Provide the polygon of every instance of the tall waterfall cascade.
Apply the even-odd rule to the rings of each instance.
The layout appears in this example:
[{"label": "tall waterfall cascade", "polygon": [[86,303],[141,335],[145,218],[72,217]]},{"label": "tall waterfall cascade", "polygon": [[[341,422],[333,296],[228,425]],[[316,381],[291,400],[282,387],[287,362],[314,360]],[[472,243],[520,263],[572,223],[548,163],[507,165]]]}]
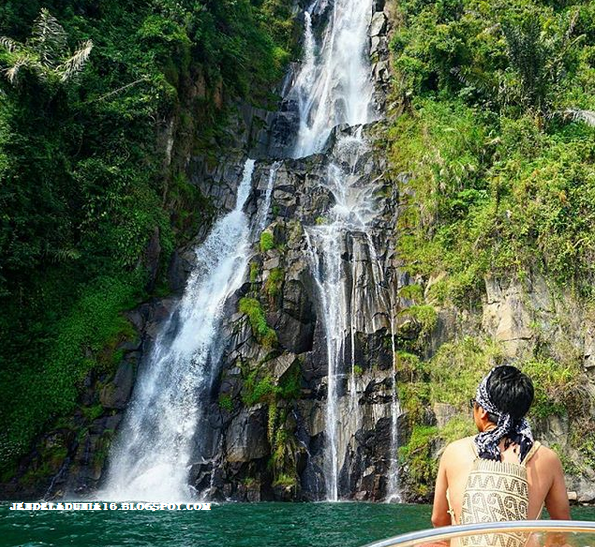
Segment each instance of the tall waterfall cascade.
[{"label": "tall waterfall cascade", "polygon": [[[311,18],[321,6],[321,1],[315,0],[305,13],[304,61],[289,95],[296,97],[299,108],[299,131],[293,157],[298,158],[322,152],[333,130],[344,124],[353,129],[350,135],[338,137],[323,185],[332,193],[334,204],[328,212],[323,225],[305,227],[310,259],[319,295],[319,307],[323,312],[328,367],[327,384],[326,425],[327,438],[325,465],[326,499],[336,501],[348,493],[340,488],[339,479],[349,444],[357,443],[354,438],[360,426],[355,359],[355,332],[377,331],[378,325],[359,325],[363,305],[391,310],[389,296],[383,274],[369,230],[369,225],[376,218],[378,205],[374,196],[376,188],[369,174],[361,170],[360,159],[370,149],[361,127],[377,119],[373,101],[374,92],[369,47],[369,31],[373,10],[373,0],[334,0],[327,25],[318,43],[314,37]],[[372,263],[372,279],[362,279],[362,273],[355,260],[344,261],[349,246],[356,244]],[[391,460],[387,499],[398,501],[398,460],[393,452]],[[395,385],[391,406],[391,451],[397,451],[397,418],[400,413]],[[393,359],[395,354],[394,333],[391,328]],[[342,387],[347,376],[347,390]],[[362,289],[370,294],[358,294]]]},{"label": "tall waterfall cascade", "polygon": [[333,3],[329,21],[319,45],[314,39],[312,27],[312,16],[321,6],[321,1],[315,0],[305,12],[304,62],[290,93],[295,95],[298,101],[300,118],[299,131],[293,157],[304,157],[322,150],[333,128],[343,124],[354,126],[370,122],[374,118],[372,99],[374,92],[368,55],[369,29],[372,12],[372,0],[338,0]]},{"label": "tall waterfall cascade", "polygon": [[173,501],[191,499],[193,494],[188,482],[194,439],[200,436],[200,427],[205,406],[201,404],[201,398],[205,397],[217,369],[214,365],[222,350],[219,330],[225,301],[241,286],[249,258],[250,232],[249,220],[243,209],[250,192],[255,160],[247,160],[239,187],[235,208],[216,223],[206,240],[196,250],[196,266],[189,279],[183,296],[177,308],[158,336],[146,366],[146,373],[140,377],[120,434],[112,453],[107,484],[101,495],[103,499]]},{"label": "tall waterfall cascade", "polygon": [[[395,385],[397,369],[395,341],[396,295],[394,273],[386,274],[390,258],[378,227],[388,225],[379,194],[381,174],[373,159],[374,145],[368,134],[372,123],[381,119],[373,75],[370,46],[376,0],[314,0],[304,12],[303,58],[284,86],[283,101],[292,105],[293,125],[290,147],[271,159],[245,161],[233,208],[217,220],[204,240],[195,247],[191,270],[183,292],[143,357],[134,391],[109,456],[107,473],[99,499],[173,502],[209,497],[213,491],[228,498],[224,475],[234,472],[243,492],[256,482],[247,474],[258,468],[269,474],[264,458],[274,450],[270,432],[277,416],[255,404],[255,411],[232,403],[240,398],[242,368],[247,362],[274,363],[283,371],[289,370],[291,358],[302,364],[309,358],[315,360],[314,367],[326,367],[315,390],[316,401],[297,402],[283,414],[295,422],[296,439],[307,461],[300,464],[305,499],[341,500],[352,497],[353,489],[373,474],[384,482],[376,489],[388,501],[399,501],[398,419],[401,412]],[[292,263],[287,265],[289,282],[294,284],[289,300],[293,310],[287,315],[271,311],[266,319],[292,330],[309,299],[316,311],[309,344],[296,339],[291,350],[279,346],[273,353],[258,346],[247,322],[242,323],[232,305],[253,286],[255,274],[264,289],[267,278],[264,271],[283,270],[284,260],[256,248],[261,232],[297,222],[302,230]],[[378,423],[384,430],[378,437],[390,437],[390,442],[375,449],[374,465],[363,455],[363,431],[369,436]],[[384,364],[370,363],[362,376],[363,347],[375,343],[386,358]],[[234,409],[226,414],[214,392],[228,382],[225,402]],[[363,395],[378,382],[377,399],[362,405]],[[298,208],[310,200],[314,204],[307,210]],[[283,205],[283,199],[294,200],[297,205]],[[264,439],[258,447],[254,436]],[[381,368],[380,380],[374,375]]]}]

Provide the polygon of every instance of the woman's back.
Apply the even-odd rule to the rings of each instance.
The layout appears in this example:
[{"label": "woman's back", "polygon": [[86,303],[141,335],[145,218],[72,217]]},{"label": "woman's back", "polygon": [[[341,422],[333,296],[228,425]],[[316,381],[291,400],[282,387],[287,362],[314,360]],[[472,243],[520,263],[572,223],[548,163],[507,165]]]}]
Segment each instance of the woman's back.
[{"label": "woman's back", "polygon": [[[533,519],[539,518],[547,495],[552,486],[553,475],[544,468],[552,463],[551,451],[537,442],[524,460],[523,465],[519,464],[518,447],[513,444],[505,449],[503,440],[500,445],[502,457],[501,462],[479,459],[473,440],[473,436],[455,442],[448,446],[445,456],[451,464],[447,466],[448,496],[453,523],[506,520]],[[467,490],[468,505],[463,519],[463,502]],[[499,506],[489,506],[506,502],[509,510],[504,510]],[[496,491],[502,492],[498,499]],[[522,491],[525,483],[527,491]],[[509,491],[509,499],[504,499]]]}]

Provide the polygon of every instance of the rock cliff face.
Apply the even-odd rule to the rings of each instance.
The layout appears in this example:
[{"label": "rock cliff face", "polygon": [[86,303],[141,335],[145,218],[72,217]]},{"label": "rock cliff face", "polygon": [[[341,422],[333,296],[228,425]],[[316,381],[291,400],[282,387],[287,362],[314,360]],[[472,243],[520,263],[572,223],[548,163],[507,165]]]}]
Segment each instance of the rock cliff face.
[{"label": "rock cliff face", "polygon": [[[333,196],[321,186],[333,158],[332,147],[329,152],[300,160],[286,160],[278,167],[260,164],[255,177],[254,209],[262,196],[272,169],[276,169],[271,218],[265,232],[271,236],[272,246],[256,250],[251,260],[251,275],[240,292],[229,302],[230,310],[238,309],[239,298],[256,298],[265,312],[267,324],[277,333],[277,342],[272,348],[261,345],[246,314],[232,314],[224,327],[227,349],[222,365],[220,381],[214,388],[207,445],[213,447],[209,463],[195,465],[196,488],[213,497],[245,500],[266,499],[320,499],[325,497],[324,460],[326,419],[327,361],[323,316],[326,311],[320,307],[304,226],[322,222]],[[366,282],[354,288],[353,299],[358,300],[355,338],[345,340],[346,351],[355,353],[358,366],[356,387],[358,411],[350,413],[348,397],[340,397],[341,437],[339,452],[348,455],[340,479],[340,490],[362,499],[381,499],[385,495],[390,435],[393,366],[390,337],[391,308],[377,297],[378,292],[369,286],[378,277],[374,269],[381,265],[389,284],[396,281],[396,265],[391,236],[392,220],[396,207],[393,182],[382,177],[386,169],[383,160],[371,149],[356,168],[368,179],[377,179],[376,191],[383,210],[372,230],[377,256],[371,257],[367,246],[361,243],[367,234],[352,234],[341,244],[346,271],[356,270],[357,278]],[[248,404],[259,384],[263,391],[272,386],[263,403]],[[338,388],[340,395],[348,391],[349,371],[345,369]],[[287,383],[294,381],[296,390],[288,394]],[[338,131],[338,137],[349,133]]]},{"label": "rock cliff face", "polygon": [[[566,474],[566,482],[571,500],[580,503],[593,503],[595,496],[594,482],[595,472],[591,437],[593,433],[592,422],[595,411],[595,377],[591,360],[593,323],[592,312],[571,291],[562,289],[541,274],[532,273],[522,279],[489,276],[485,278],[485,291],[478,306],[471,310],[441,307],[435,303],[437,314],[435,325],[426,346],[427,358],[431,358],[442,344],[460,341],[468,337],[495,343],[500,362],[533,362],[546,361],[539,380],[545,390],[563,391],[564,393],[541,393],[534,404],[540,404],[539,398],[554,397],[561,401],[563,408],[545,407],[532,418],[534,436],[559,454]],[[460,417],[460,411],[451,405],[435,403],[431,412],[419,422],[437,428],[437,432],[444,431]],[[555,385],[550,379],[557,373],[554,369],[555,363],[566,363],[562,384]],[[433,457],[438,456],[444,443],[438,440],[430,447]],[[417,280],[427,290],[437,280]]]},{"label": "rock cliff face", "polygon": [[[406,191],[406,174],[392,174],[379,145],[387,132],[382,120],[360,128],[336,127],[324,152],[302,159],[287,159],[296,133],[296,105],[287,101],[274,113],[240,105],[228,131],[235,143],[215,165],[203,157],[187,157],[188,179],[199,188],[217,217],[233,209],[246,155],[258,159],[246,210],[253,219],[261,212],[270,179],[275,181],[261,241],[253,241],[249,270],[241,288],[228,300],[220,336],[225,347],[204,407],[204,421],[190,473],[190,484],[209,499],[260,500],[324,500],[326,493],[328,358],[324,319],[328,311],[321,302],[306,226],[324,226],[335,197],[325,184],[331,163],[341,161],[336,148],[360,129],[370,145],[353,167],[359,178],[355,185],[370,192],[377,211],[366,232],[349,232],[338,244],[351,309],[357,310],[341,344],[351,363],[337,374],[338,413],[338,452],[343,455],[337,486],[342,498],[384,500],[395,486],[388,484],[397,446],[409,442],[411,419],[394,408],[394,350],[419,333],[420,325],[402,312],[412,303],[401,289],[414,282],[427,289],[437,280],[411,280],[402,273],[396,252],[395,219],[399,212],[399,191]],[[39,438],[35,450],[22,462],[19,478],[4,487],[4,497],[92,496],[103,483],[111,442],[117,435],[137,379],[160,330],[173,311],[196,260],[194,249],[206,238],[211,222],[204,222],[192,243],[174,253],[167,272],[173,296],[149,301],[127,314],[135,333],[111,350],[122,358],[113,372],[92,373],[86,378],[78,412]],[[430,359],[441,345],[470,333],[498,340],[509,358],[526,356],[545,343],[556,350],[580,352],[588,381],[584,386],[593,401],[595,394],[595,324],[569,295],[554,294],[543,277],[535,276],[525,282],[488,278],[481,309],[467,310],[437,307],[437,319],[424,343],[423,355]],[[587,458],[572,446],[569,420],[555,416],[538,422],[537,433],[547,444],[560,446],[579,465],[567,479],[579,502],[595,500],[595,473]],[[376,105],[384,112],[390,83],[388,48],[391,12],[382,0],[375,0],[370,35]],[[424,422],[445,429],[458,411],[443,402],[424,413]],[[148,261],[158,264],[159,250],[154,246],[147,251]],[[401,498],[412,499],[406,480],[402,480]],[[244,301],[260,312],[256,319],[241,305]],[[595,408],[585,408],[585,415],[595,416]],[[435,457],[441,446],[431,446]]]}]

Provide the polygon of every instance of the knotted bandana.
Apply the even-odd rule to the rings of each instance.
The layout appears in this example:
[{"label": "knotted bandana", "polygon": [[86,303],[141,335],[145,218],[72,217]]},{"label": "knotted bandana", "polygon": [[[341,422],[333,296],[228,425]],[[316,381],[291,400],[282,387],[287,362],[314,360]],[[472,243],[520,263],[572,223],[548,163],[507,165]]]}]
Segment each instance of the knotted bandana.
[{"label": "knotted bandana", "polygon": [[[478,453],[481,458],[490,460],[501,461],[501,456],[499,448],[500,440],[504,437],[519,445],[520,449],[520,461],[522,462],[534,443],[532,433],[529,424],[525,418],[520,419],[514,419],[510,414],[502,412],[491,401],[488,393],[487,386],[490,378],[496,367],[482,380],[477,389],[475,401],[485,410],[497,418],[497,428],[479,433],[474,440]],[[510,443],[511,442],[507,442],[507,447]]]}]

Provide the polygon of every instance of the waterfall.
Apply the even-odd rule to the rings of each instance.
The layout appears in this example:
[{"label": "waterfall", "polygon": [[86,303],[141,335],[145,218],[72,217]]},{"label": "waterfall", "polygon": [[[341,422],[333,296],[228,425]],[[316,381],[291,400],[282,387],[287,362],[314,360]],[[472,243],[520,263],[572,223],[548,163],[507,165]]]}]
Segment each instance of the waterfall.
[{"label": "waterfall", "polygon": [[297,158],[307,156],[321,151],[333,128],[342,124],[353,126],[370,122],[373,118],[373,86],[368,51],[369,38],[368,31],[372,13],[372,0],[336,0],[333,4],[329,22],[324,32],[321,45],[317,47],[312,28],[312,14],[318,9],[325,8],[317,0],[305,11],[304,61],[289,95],[296,97],[299,106],[300,126],[293,156]]},{"label": "waterfall", "polygon": [[[103,499],[118,500],[179,501],[191,498],[193,493],[188,484],[189,471],[200,434],[201,420],[222,348],[218,336],[225,302],[240,287],[245,275],[249,256],[250,234],[249,220],[243,209],[250,192],[255,161],[247,160],[237,195],[235,208],[216,222],[208,237],[196,250],[196,266],[189,278],[183,297],[157,337],[153,348],[144,364],[122,427],[111,453],[105,490],[97,494]],[[262,212],[266,221],[266,212]]]},{"label": "waterfall", "polygon": [[392,371],[394,386],[391,401],[391,438],[387,490],[385,501],[389,503],[393,502],[402,503],[402,498],[400,490],[398,455],[399,448],[398,437],[398,420],[401,414],[401,409],[398,397],[396,384],[397,378],[397,369],[398,361],[395,344],[395,336],[394,319],[391,313],[391,347],[393,360],[392,361],[393,366]]},{"label": "waterfall", "polygon": [[[349,255],[348,248],[359,245],[372,264],[372,277],[365,288],[373,294],[367,298],[379,308],[390,309],[390,300],[379,285],[384,276],[369,233],[370,225],[377,215],[377,205],[373,195],[376,188],[359,161],[370,150],[361,126],[374,121],[373,86],[369,56],[369,26],[372,14],[372,0],[334,0],[326,27],[317,45],[312,26],[312,17],[327,8],[316,1],[305,11],[304,60],[288,96],[296,100],[300,117],[299,130],[292,157],[298,158],[321,152],[334,129],[343,125],[351,127],[350,134],[338,136],[324,185],[334,196],[334,204],[319,225],[305,227],[309,258],[320,300],[319,307],[322,311],[328,363],[324,469],[327,500],[336,502],[342,495],[340,481],[348,446],[359,428],[360,416],[358,405],[355,354],[355,335],[362,310],[360,302],[367,297],[358,292],[363,271]],[[398,402],[395,392],[391,409],[393,423],[391,449],[396,449]],[[391,464],[391,478],[399,472]],[[396,461],[396,454],[391,454],[391,461]]]},{"label": "waterfall", "polygon": [[266,228],[274,185],[276,180],[277,173],[282,164],[281,162],[277,161],[270,168],[267,186],[265,191],[264,202],[259,210],[255,227],[255,233],[258,237],[262,231]]},{"label": "waterfall", "polygon": [[[315,0],[304,13],[304,59],[284,97],[298,106],[299,124],[291,156],[296,159],[322,152],[335,130],[331,158],[321,184],[333,197],[333,204],[316,225],[304,226],[308,257],[318,296],[325,338],[328,369],[327,382],[324,472],[327,500],[337,501],[347,493],[342,485],[348,451],[353,448],[362,421],[356,367],[357,332],[374,333],[388,326],[385,311],[391,309],[391,298],[387,298],[383,267],[370,234],[379,212],[375,193],[377,185],[366,165],[372,150],[362,127],[377,118],[369,53],[369,28],[373,11],[373,0]],[[235,208],[217,221],[204,242],[196,248],[196,264],[189,278],[183,296],[159,332],[153,346],[144,360],[130,405],[110,455],[105,487],[98,497],[115,500],[180,501],[197,496],[189,482],[192,465],[206,462],[201,450],[206,405],[211,402],[211,387],[218,373],[225,342],[219,340],[226,302],[241,286],[246,277],[251,245],[266,226],[278,171],[283,163],[277,162],[270,167],[262,202],[251,221],[243,210],[251,191],[255,162],[248,159],[238,191]],[[389,487],[398,492],[396,456],[398,400],[395,392],[392,399],[392,452]],[[321,34],[316,31],[316,19],[324,16],[327,22]],[[361,317],[372,318],[367,326]],[[394,328],[391,332],[394,350]]]}]

